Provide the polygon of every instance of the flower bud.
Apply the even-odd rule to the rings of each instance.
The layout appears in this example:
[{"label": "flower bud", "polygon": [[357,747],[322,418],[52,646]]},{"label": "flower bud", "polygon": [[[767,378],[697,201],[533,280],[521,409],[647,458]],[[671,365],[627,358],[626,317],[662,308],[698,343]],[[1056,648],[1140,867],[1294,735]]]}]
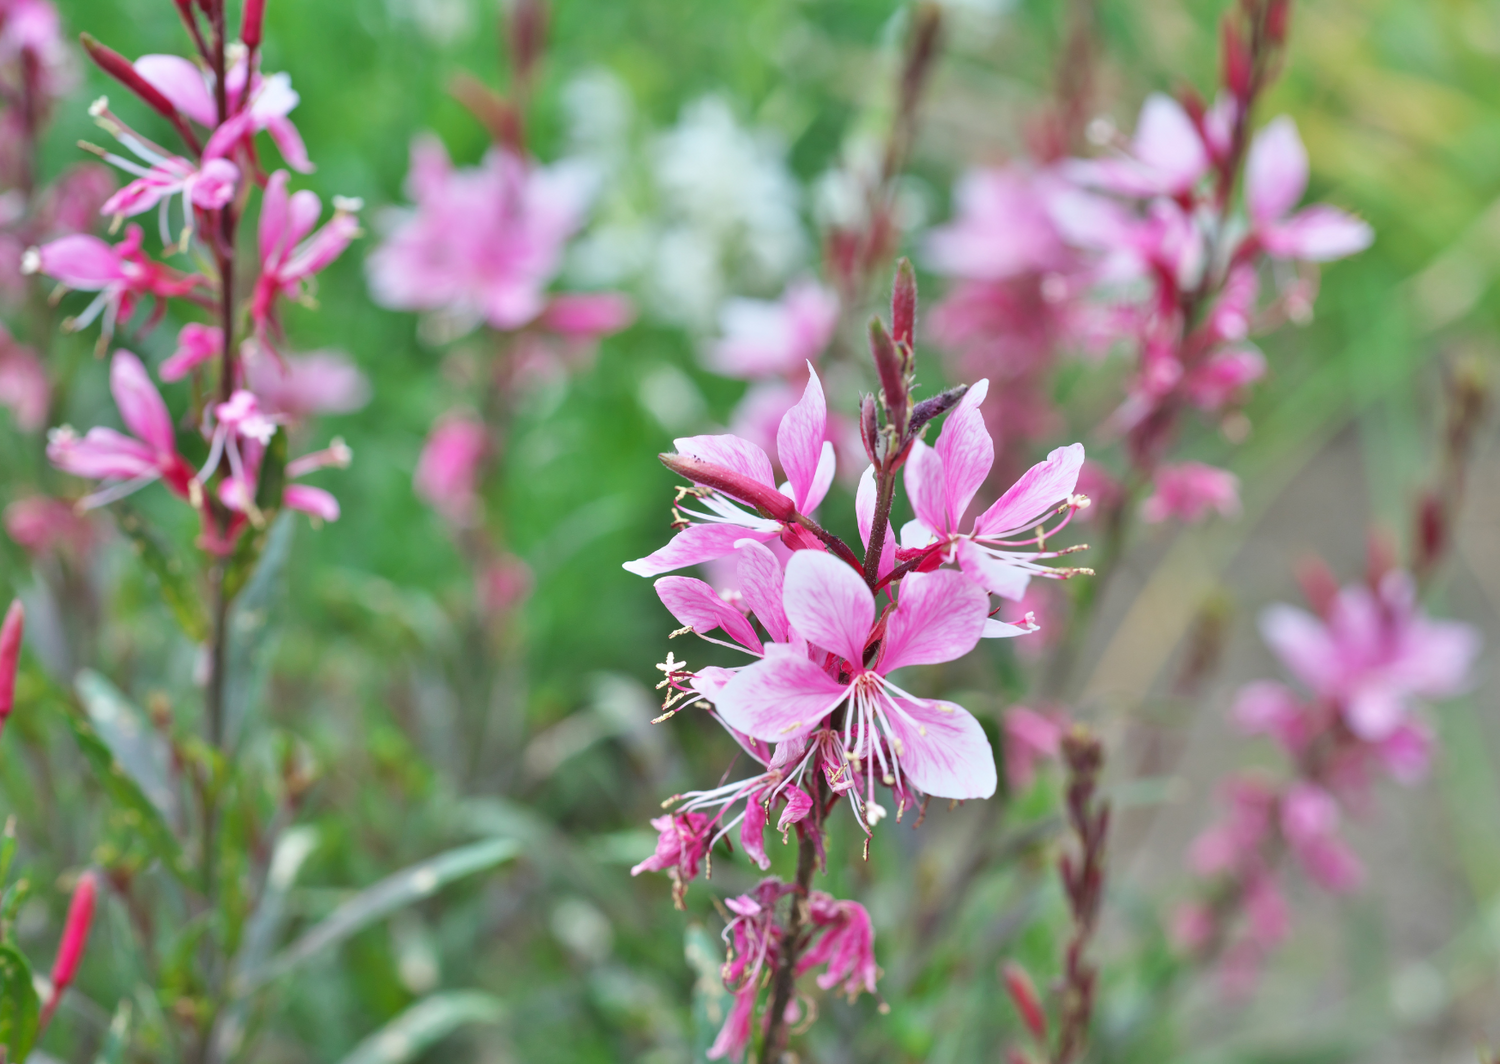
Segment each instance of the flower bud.
[{"label": "flower bud", "polygon": [[1002,967],[1002,977],[1010,997],[1027,1028],[1038,1041],[1045,1043],[1047,1036],[1047,1019],[1031,977],[1019,964],[1008,962]]},{"label": "flower bud", "polygon": [[895,427],[898,439],[905,437],[910,403],[901,358],[881,319],[874,317],[871,321],[869,328],[870,345],[880,382],[889,423]]},{"label": "flower bud", "polygon": [[11,604],[0,627],[0,729],[13,709],[15,685],[24,626],[24,608],[20,600],[16,599]]},{"label": "flower bud", "polygon": [[1279,46],[1285,43],[1290,18],[1291,0],[1271,0],[1267,10],[1265,23],[1267,36],[1272,43]]},{"label": "flower bud", "polygon": [[529,83],[542,54],[548,19],[548,11],[544,0],[515,0],[511,8],[509,24],[509,44],[515,81],[522,85]]},{"label": "flower bud", "polygon": [[62,996],[73,980],[84,951],[94,914],[97,889],[97,877],[93,871],[87,871],[79,879],[70,903],[56,959],[50,976],[52,991],[41,1016],[39,1028],[45,1030]]},{"label": "flower bud", "polygon": [[968,389],[969,385],[962,385],[923,400],[915,405],[911,416],[910,433],[914,436],[920,432],[927,422],[945,413],[960,401]]},{"label": "flower bud", "polygon": [[243,12],[241,36],[241,41],[248,48],[253,49],[258,48],[261,42],[265,0],[246,0]]},{"label": "flower bud", "polygon": [[128,60],[117,52],[102,44],[89,33],[81,33],[80,41],[90,57],[104,72],[124,85],[160,114],[175,121],[180,121],[180,116],[169,99],[142,77]]},{"label": "flower bud", "polygon": [[861,439],[868,458],[872,464],[878,464],[877,452],[878,430],[876,401],[873,395],[867,395],[862,399],[860,417],[860,427]]},{"label": "flower bud", "polygon": [[896,344],[913,345],[914,326],[917,303],[917,284],[914,270],[909,260],[904,257],[898,262],[892,293],[892,333]]},{"label": "flower bud", "polygon": [[1236,100],[1245,101],[1249,99],[1251,76],[1251,58],[1242,35],[1231,18],[1226,17],[1222,24],[1221,49],[1221,69],[1224,86]]},{"label": "flower bud", "polygon": [[795,519],[796,509],[792,500],[775,489],[725,467],[688,456],[675,454],[659,454],[659,458],[665,466],[686,479],[721,492],[749,505],[773,519],[785,522]]}]

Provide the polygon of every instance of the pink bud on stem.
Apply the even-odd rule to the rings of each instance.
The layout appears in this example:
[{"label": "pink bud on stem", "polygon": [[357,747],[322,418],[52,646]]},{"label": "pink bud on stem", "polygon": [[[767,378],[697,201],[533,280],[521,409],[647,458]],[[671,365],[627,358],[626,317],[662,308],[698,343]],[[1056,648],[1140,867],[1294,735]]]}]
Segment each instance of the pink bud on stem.
[{"label": "pink bud on stem", "polygon": [[0,730],[2,730],[14,706],[14,694],[24,627],[24,607],[18,598],[12,602],[0,627]]},{"label": "pink bud on stem", "polygon": [[246,0],[243,12],[241,36],[242,43],[251,50],[258,48],[261,42],[265,0]]},{"label": "pink bud on stem", "polygon": [[796,519],[796,508],[792,500],[775,489],[727,468],[689,456],[673,454],[659,454],[659,458],[665,466],[686,479],[721,492],[754,507],[769,517],[779,521],[787,522]]},{"label": "pink bud on stem", "polygon": [[1002,975],[1007,991],[1026,1026],[1036,1040],[1045,1046],[1047,1035],[1047,1019],[1031,976],[1018,964],[1009,961],[1002,967]]},{"label": "pink bud on stem", "polygon": [[898,264],[892,291],[892,331],[895,342],[909,347],[914,345],[914,327],[917,304],[917,284],[915,272],[909,260],[903,257]]},{"label": "pink bud on stem", "polygon": [[97,891],[97,877],[93,871],[87,871],[80,878],[71,899],[56,960],[51,973],[52,991],[40,1018],[38,1030],[45,1030],[62,996],[74,978],[85,947],[93,918]]},{"label": "pink bud on stem", "polygon": [[92,60],[107,74],[117,80],[160,114],[170,120],[194,153],[202,150],[196,136],[168,98],[141,76],[124,56],[101,43],[87,32],[80,34],[80,41]]}]

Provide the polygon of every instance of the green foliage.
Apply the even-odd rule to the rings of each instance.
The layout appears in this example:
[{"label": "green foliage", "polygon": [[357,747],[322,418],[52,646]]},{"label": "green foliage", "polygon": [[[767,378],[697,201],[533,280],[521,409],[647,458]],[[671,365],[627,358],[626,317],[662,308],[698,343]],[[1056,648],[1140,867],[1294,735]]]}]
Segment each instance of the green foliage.
[{"label": "green foliage", "polygon": [[0,945],[0,1045],[6,1050],[7,1059],[19,1062],[25,1061],[36,1038],[40,1011],[40,1004],[33,982],[31,968],[24,955],[12,945]]}]

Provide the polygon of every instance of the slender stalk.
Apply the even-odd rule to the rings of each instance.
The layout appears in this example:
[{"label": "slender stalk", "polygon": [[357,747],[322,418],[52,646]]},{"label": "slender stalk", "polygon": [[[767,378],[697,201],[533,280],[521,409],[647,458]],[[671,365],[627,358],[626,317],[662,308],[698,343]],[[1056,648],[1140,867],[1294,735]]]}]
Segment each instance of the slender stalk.
[{"label": "slender stalk", "polygon": [[816,778],[817,782],[814,808],[817,812],[817,821],[799,836],[798,860],[795,887],[790,915],[781,944],[781,960],[773,978],[773,988],[767,1016],[767,1028],[761,1056],[762,1064],[777,1064],[786,1048],[789,1034],[785,1019],[786,1011],[792,1000],[797,964],[804,943],[803,932],[812,877],[817,861],[817,851],[814,832],[821,831],[821,812],[825,803],[823,778],[820,773]]},{"label": "slender stalk", "polygon": [[877,487],[877,502],[868,545],[863,566],[863,576],[873,591],[880,587],[879,566],[888,532],[890,513],[894,500],[895,472],[882,469]]}]

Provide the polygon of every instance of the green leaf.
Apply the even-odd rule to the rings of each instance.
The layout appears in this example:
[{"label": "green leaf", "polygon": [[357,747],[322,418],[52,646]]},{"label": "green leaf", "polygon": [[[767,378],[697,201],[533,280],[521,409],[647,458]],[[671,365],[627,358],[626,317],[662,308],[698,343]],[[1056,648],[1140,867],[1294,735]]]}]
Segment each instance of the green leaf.
[{"label": "green leaf", "polygon": [[472,1023],[495,1023],[503,1016],[504,1008],[501,1002],[490,995],[474,991],[451,991],[433,994],[407,1009],[378,1031],[367,1038],[342,1060],[340,1064],[403,1064],[416,1058],[428,1048],[460,1027]]},{"label": "green leaf", "polygon": [[361,1042],[340,1064],[403,1064],[418,1057],[427,1049],[462,1026],[474,1023],[496,1023],[504,1016],[503,1003],[490,995],[475,991],[449,991],[434,994],[411,1006],[378,1031]]},{"label": "green leaf", "polygon": [[89,669],[82,669],[75,678],[75,689],[98,735],[133,782],[169,822],[175,820],[178,804],[177,797],[170,780],[171,753],[165,741],[145,719],[141,711],[102,675]]},{"label": "green leaf", "polygon": [[231,745],[235,743],[262,688],[264,679],[263,658],[271,631],[271,613],[281,588],[295,533],[294,513],[280,514],[262,537],[264,542],[255,569],[241,589],[233,589],[234,597],[228,620],[228,658],[226,664],[226,734]]},{"label": "green leaf", "polygon": [[117,505],[117,524],[131,541],[141,561],[157,578],[165,601],[185,634],[195,643],[207,641],[210,626],[201,598],[190,576],[185,570],[180,558],[174,555],[157,534],[136,511],[124,505]]},{"label": "green leaf", "polygon": [[0,1045],[6,1049],[9,1061],[20,1062],[25,1060],[36,1038],[40,1009],[40,1002],[33,983],[31,968],[25,957],[14,946],[0,946]]},{"label": "green leaf", "polygon": [[406,906],[426,898],[448,883],[465,876],[497,866],[515,856],[522,846],[514,839],[491,839],[455,849],[397,873],[358,893],[336,908],[332,914],[313,927],[265,965],[244,975],[235,989],[241,995],[250,993],[285,974],[320,952],[347,939],[367,926]]},{"label": "green leaf", "polygon": [[173,874],[182,880],[191,874],[192,867],[177,839],[156,807],[122,766],[88,720],[70,712],[66,717],[80,751],[88,762],[101,786],[114,804],[124,815],[142,840]]},{"label": "green leaf", "polygon": [[123,1064],[130,1041],[130,1032],[132,1017],[132,1006],[129,999],[121,999],[110,1025],[104,1043],[93,1064]]}]

